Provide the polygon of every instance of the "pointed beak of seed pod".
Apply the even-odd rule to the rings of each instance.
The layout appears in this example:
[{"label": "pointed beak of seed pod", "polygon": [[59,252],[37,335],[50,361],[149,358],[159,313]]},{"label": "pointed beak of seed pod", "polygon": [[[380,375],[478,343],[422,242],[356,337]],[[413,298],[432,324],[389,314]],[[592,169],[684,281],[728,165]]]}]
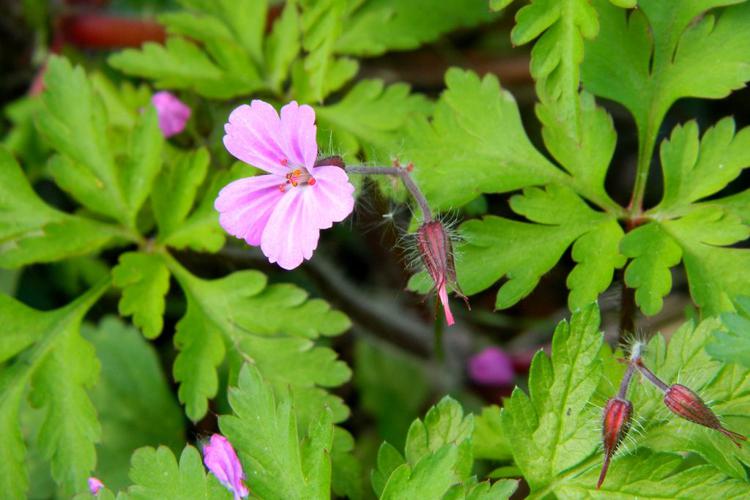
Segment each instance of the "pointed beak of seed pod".
[{"label": "pointed beak of seed pod", "polygon": [[629,401],[618,398],[612,398],[608,400],[603,413],[603,429],[602,434],[604,450],[604,463],[597,484],[596,489],[600,488],[606,476],[611,459],[630,427],[632,412],[632,405]]},{"label": "pointed beak of seed pod", "polygon": [[695,392],[683,385],[679,384],[674,384],[667,389],[664,396],[664,402],[668,409],[678,416],[695,423],[718,431],[725,435],[734,442],[736,446],[740,447],[742,441],[748,440],[745,436],[731,431],[723,427],[715,413],[711,410]]}]

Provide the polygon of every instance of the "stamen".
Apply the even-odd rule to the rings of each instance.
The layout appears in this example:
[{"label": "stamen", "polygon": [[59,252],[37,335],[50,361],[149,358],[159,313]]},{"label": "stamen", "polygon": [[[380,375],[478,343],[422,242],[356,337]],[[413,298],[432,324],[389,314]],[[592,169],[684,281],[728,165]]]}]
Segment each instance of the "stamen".
[{"label": "stamen", "polygon": [[280,164],[285,167],[288,166],[288,159],[284,158],[280,160]]},{"label": "stamen", "polygon": [[311,186],[315,184],[316,182],[315,178],[311,177],[307,182],[307,184]]}]

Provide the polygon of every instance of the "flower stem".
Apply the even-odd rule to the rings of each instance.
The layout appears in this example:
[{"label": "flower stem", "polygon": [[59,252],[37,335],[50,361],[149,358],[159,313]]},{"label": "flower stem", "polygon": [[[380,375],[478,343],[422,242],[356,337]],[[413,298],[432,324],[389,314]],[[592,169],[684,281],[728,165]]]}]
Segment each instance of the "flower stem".
[{"label": "flower stem", "polygon": [[626,400],[627,391],[635,369],[634,363],[629,363],[626,371],[621,382],[617,395],[617,399]]},{"label": "flower stem", "polygon": [[649,369],[644,365],[640,359],[635,361],[635,364],[639,370],[649,381],[663,392],[665,392],[668,390],[668,386],[661,380]]},{"label": "flower stem", "polygon": [[372,175],[387,175],[400,177],[405,186],[419,205],[423,215],[424,222],[428,222],[432,221],[432,213],[427,201],[423,194],[411,177],[407,168],[406,168],[397,165],[393,167],[377,167],[355,166],[345,166],[346,172],[351,174]]}]

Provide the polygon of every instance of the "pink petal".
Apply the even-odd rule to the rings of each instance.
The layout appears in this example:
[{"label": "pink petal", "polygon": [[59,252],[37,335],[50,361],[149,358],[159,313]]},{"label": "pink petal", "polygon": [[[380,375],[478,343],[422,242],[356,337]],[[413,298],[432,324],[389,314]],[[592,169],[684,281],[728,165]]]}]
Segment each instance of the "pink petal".
[{"label": "pink petal", "polygon": [[496,347],[490,347],[469,359],[468,369],[471,379],[479,384],[499,386],[509,385],[513,383],[515,374],[511,358],[503,351]]},{"label": "pink petal", "polygon": [[331,227],[333,223],[343,221],[354,209],[354,199],[353,195],[355,188],[349,181],[346,172],[341,168],[330,166],[315,167],[312,174],[316,181],[315,185],[307,187],[313,192],[316,205],[315,211],[318,228],[323,229]]},{"label": "pink petal", "polygon": [[183,131],[191,115],[191,109],[174,95],[169,92],[161,91],[153,95],[151,101],[157,111],[159,126],[164,136],[168,138]]},{"label": "pink petal", "polygon": [[450,309],[449,299],[447,293],[446,287],[444,283],[438,287],[438,296],[441,303],[443,307],[447,325],[451,326],[455,323],[454,318]]},{"label": "pink petal", "polygon": [[295,100],[281,108],[281,130],[284,141],[284,149],[290,161],[298,166],[305,166],[309,171],[314,165],[318,151],[316,139],[315,112],[310,106],[306,105],[299,106]]},{"label": "pink petal", "polygon": [[234,493],[235,498],[243,498],[249,495],[249,491],[243,481],[245,477],[243,469],[234,449],[227,439],[219,434],[213,434],[210,439],[210,443],[203,447],[204,459],[204,464],[213,475],[228,489]]},{"label": "pink petal", "polygon": [[88,486],[89,490],[92,495],[96,496],[98,493],[104,486],[103,482],[97,478],[92,476],[88,478]]},{"label": "pink petal", "polygon": [[289,171],[285,161],[291,161],[281,144],[283,140],[281,129],[281,121],[275,109],[269,104],[259,100],[253,100],[250,105],[241,105],[230,114],[229,121],[225,126],[224,145],[232,155],[244,162],[268,172],[283,176]]},{"label": "pink petal", "polygon": [[263,232],[261,240],[261,249],[271,263],[276,263],[281,267],[288,270],[294,269],[301,264],[303,260],[311,258],[313,251],[317,246],[319,235],[319,229],[316,225],[315,204],[309,186],[301,189],[295,188],[287,191],[272,213]]},{"label": "pink petal", "polygon": [[248,244],[256,246],[260,244],[263,231],[274,209],[285,194],[278,187],[284,183],[284,179],[271,174],[240,179],[229,184],[220,191],[214,205],[215,209],[220,212],[219,224],[230,234],[236,237],[244,239]]}]

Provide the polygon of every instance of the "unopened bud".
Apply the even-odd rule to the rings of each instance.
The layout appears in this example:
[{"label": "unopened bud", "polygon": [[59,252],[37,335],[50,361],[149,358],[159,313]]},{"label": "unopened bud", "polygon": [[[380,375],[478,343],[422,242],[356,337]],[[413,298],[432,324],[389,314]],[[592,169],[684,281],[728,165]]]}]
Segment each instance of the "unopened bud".
[{"label": "unopened bud", "polygon": [[633,405],[627,400],[615,397],[608,400],[603,413],[603,424],[602,433],[604,452],[604,461],[600,475],[596,487],[600,488],[606,476],[611,459],[630,428]]},{"label": "unopened bud", "polygon": [[451,286],[458,295],[467,300],[460,290],[457,283],[451,240],[442,223],[436,219],[422,224],[417,233],[417,243],[421,259],[434,283],[434,287],[442,304],[448,326],[454,324],[454,319],[450,309],[446,287]]},{"label": "unopened bud", "polygon": [[678,416],[695,423],[718,431],[725,435],[730,439],[739,447],[741,446],[741,441],[746,441],[747,437],[731,431],[723,427],[715,413],[711,410],[695,392],[683,385],[679,384],[674,384],[667,389],[664,396],[664,403],[672,412]]}]

